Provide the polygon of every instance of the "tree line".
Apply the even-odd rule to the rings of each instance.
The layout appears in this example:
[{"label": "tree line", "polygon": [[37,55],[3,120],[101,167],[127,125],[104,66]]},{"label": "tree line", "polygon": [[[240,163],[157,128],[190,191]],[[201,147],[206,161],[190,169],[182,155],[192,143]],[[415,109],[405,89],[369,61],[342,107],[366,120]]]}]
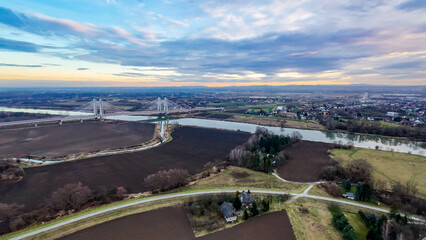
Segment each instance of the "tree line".
[{"label": "tree line", "polygon": [[300,132],[299,134],[295,134],[291,137],[280,135],[276,135],[264,128],[258,127],[254,135],[253,135],[243,144],[238,146],[231,151],[228,157],[230,163],[237,166],[245,167],[250,169],[267,173],[272,173],[274,166],[275,168],[289,159],[284,150],[286,146],[301,139]]},{"label": "tree line", "polygon": [[387,136],[398,137],[405,137],[416,140],[426,141],[426,128],[405,126],[388,126],[375,122],[371,122],[356,120],[349,120],[345,122],[343,121],[338,121],[332,118],[330,118],[320,122],[330,130],[343,130],[355,133],[361,133],[381,135]]},{"label": "tree line", "polygon": [[10,204],[0,203],[0,234],[3,234],[24,228],[32,224],[49,221],[65,215],[80,211],[88,207],[106,204],[115,201],[123,200],[127,192],[125,188],[121,187],[114,188],[112,189],[100,188],[94,191],[80,182],[67,184],[53,192],[45,201],[43,205],[39,209],[28,212],[24,212],[25,206],[14,203]]}]

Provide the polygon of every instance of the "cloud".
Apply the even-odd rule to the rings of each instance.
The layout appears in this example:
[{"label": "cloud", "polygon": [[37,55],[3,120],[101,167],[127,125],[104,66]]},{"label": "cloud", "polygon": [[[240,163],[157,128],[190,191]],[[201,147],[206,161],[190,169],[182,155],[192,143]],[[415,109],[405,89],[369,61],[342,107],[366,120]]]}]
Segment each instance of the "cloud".
[{"label": "cloud", "polygon": [[42,47],[40,46],[32,43],[21,41],[17,41],[8,39],[0,38],[0,49],[16,51],[27,52],[39,52],[39,49]]},{"label": "cloud", "polygon": [[426,1],[422,0],[410,0],[405,2],[404,2],[399,5],[398,4],[398,9],[409,10],[409,11],[425,9],[426,7]]},{"label": "cloud", "polygon": [[[395,1],[377,0],[365,2],[344,1],[284,0],[256,0],[247,2],[243,0],[187,1],[159,1],[155,4],[137,5],[140,1],[109,1],[105,0],[89,2],[100,7],[105,16],[114,14],[104,25],[98,23],[99,18],[87,16],[76,8],[67,10],[69,18],[59,18],[38,13],[22,12],[0,7],[0,24],[7,25],[5,33],[0,40],[0,50],[32,52],[42,55],[58,56],[73,62],[72,70],[81,65],[91,67],[80,74],[103,74],[126,78],[130,81],[151,77],[166,82],[222,82],[303,81],[313,80],[360,81],[387,79],[420,79],[424,68],[426,33],[426,15],[424,11],[424,1]],[[82,61],[103,64],[113,64],[116,68],[99,69]],[[79,12],[77,22],[72,17],[72,11]],[[113,8],[104,4],[116,2]],[[36,40],[26,36],[37,36]]]},{"label": "cloud", "polygon": [[413,61],[409,62],[405,62],[393,64],[387,65],[381,68],[386,69],[421,69],[421,68],[425,69],[426,67],[425,61]]},{"label": "cloud", "polygon": [[89,70],[89,68],[80,67],[82,68],[77,68],[78,71],[87,70]]},{"label": "cloud", "polygon": [[0,63],[0,66],[16,67],[22,67],[31,68],[35,68],[44,67],[41,65],[26,65],[16,64],[12,64]]},{"label": "cloud", "polygon": [[128,44],[135,44],[141,46],[147,45],[138,37],[136,37],[127,31],[119,27],[113,26],[111,27],[99,26],[92,24],[79,22],[67,19],[56,18],[37,13],[31,14],[27,14],[16,12],[6,8],[0,7],[0,23],[17,28],[21,30],[43,36],[62,36],[67,35],[77,37],[83,39],[89,39],[93,41],[98,41],[99,39],[119,42],[124,40]]}]

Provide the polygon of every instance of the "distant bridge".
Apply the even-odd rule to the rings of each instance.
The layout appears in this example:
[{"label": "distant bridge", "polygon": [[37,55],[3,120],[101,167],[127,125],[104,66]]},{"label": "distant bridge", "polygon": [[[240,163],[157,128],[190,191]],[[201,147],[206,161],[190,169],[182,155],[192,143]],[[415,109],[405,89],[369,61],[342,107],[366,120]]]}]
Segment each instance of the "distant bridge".
[{"label": "distant bridge", "polygon": [[56,122],[60,124],[65,121],[80,121],[98,119],[103,119],[108,116],[119,115],[135,116],[138,115],[155,115],[175,113],[186,113],[194,111],[200,111],[219,110],[222,108],[215,108],[199,107],[191,108],[183,107],[171,101],[166,98],[162,99],[158,97],[156,100],[148,102],[143,106],[141,111],[126,111],[116,106],[101,99],[94,99],[90,102],[78,107],[75,111],[87,113],[93,113],[93,115],[82,114],[81,116],[58,116],[46,118],[7,122],[1,122],[0,127],[5,127],[17,125],[36,125],[40,123],[54,123]]}]

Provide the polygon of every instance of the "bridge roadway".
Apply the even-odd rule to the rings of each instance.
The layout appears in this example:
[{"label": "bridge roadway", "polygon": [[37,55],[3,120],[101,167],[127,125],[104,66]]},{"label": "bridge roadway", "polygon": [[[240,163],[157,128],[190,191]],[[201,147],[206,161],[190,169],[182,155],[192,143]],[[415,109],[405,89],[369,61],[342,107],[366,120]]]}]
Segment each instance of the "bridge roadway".
[{"label": "bridge roadway", "polygon": [[[0,122],[0,128],[21,125],[33,125],[43,123],[52,123],[57,122],[59,123],[62,119],[62,122],[73,121],[88,120],[92,120],[100,116],[88,115],[82,115],[80,116],[61,116],[45,118],[26,120],[6,122]],[[107,114],[103,116],[123,115],[132,116],[141,115],[145,116],[162,114],[165,111],[137,111],[133,112],[125,111],[118,112],[111,114]],[[204,111],[219,110],[222,108],[214,108],[196,107],[191,109],[169,109],[168,113],[185,113],[195,111]]]}]

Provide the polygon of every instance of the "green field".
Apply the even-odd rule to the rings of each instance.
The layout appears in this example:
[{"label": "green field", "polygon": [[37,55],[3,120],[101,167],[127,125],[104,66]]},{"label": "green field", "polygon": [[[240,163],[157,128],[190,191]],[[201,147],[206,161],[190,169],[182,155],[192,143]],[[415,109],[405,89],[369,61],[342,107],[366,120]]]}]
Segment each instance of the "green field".
[{"label": "green field", "polygon": [[[327,204],[323,202],[311,199],[299,198],[293,203],[285,207],[292,225],[295,235],[298,240],[305,240],[314,239],[318,240],[341,239],[341,235],[332,225],[332,217]],[[304,208],[308,210],[308,212],[304,212],[299,209]]]},{"label": "green field", "polygon": [[358,240],[365,240],[368,232],[368,230],[366,226],[358,214],[350,212],[344,212],[344,214],[348,220],[350,224],[354,229],[355,232]]},{"label": "green field", "polygon": [[400,153],[368,149],[363,149],[355,148],[357,149],[350,150],[336,149],[331,152],[330,156],[340,162],[346,164],[355,159],[363,159],[369,162],[373,167],[373,178],[377,180],[385,180],[388,184],[387,186],[398,181],[404,184],[409,181],[416,182],[419,193],[424,196],[426,195],[426,157],[404,153]]},{"label": "green field", "polygon": [[237,188],[244,189],[249,189],[253,190],[257,189],[281,191],[286,191],[296,193],[301,193],[309,186],[305,184],[293,184],[284,182],[272,175],[261,172],[250,170],[249,169],[231,166],[224,170],[218,174],[205,178],[190,186],[178,190],[181,191],[199,191],[215,189],[233,189]]}]

